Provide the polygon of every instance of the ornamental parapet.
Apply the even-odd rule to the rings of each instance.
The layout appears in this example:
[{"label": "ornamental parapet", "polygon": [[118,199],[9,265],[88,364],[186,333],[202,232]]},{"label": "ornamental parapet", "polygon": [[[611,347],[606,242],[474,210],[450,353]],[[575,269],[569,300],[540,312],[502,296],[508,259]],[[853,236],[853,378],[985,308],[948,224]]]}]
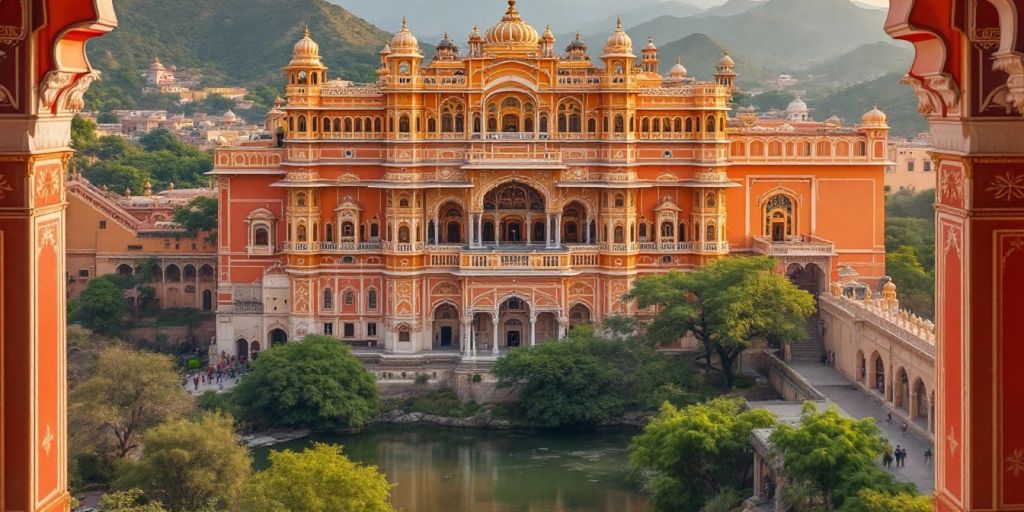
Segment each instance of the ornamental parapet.
[{"label": "ornamental parapet", "polygon": [[857,299],[841,294],[837,296],[832,294],[822,293],[818,298],[820,305],[830,306],[842,309],[856,320],[868,323],[893,334],[895,338],[907,344],[931,358],[935,358],[935,346],[936,340],[935,325],[932,321],[924,319],[898,307],[898,302],[884,299]]},{"label": "ornamental parapet", "polygon": [[755,253],[772,256],[836,256],[835,244],[831,241],[814,236],[805,236],[779,241],[775,241],[765,236],[755,236],[753,248]]}]

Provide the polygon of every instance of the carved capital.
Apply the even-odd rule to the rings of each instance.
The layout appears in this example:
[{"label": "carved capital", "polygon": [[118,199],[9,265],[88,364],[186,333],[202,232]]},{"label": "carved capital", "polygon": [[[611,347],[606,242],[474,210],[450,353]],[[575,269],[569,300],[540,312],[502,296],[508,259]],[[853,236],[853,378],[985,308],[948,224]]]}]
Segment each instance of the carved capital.
[{"label": "carved capital", "polygon": [[1018,112],[1024,115],[1024,56],[1010,52],[1003,53],[1001,52],[994,55],[993,69],[1007,73],[1008,77],[1006,85],[1007,89],[1007,93],[1006,100],[1007,104]]},{"label": "carved capital", "polygon": [[76,73],[68,71],[52,70],[46,74],[40,86],[40,113],[46,112],[55,114],[62,113],[78,113],[84,106],[83,96],[93,81],[97,80],[100,76],[100,72],[95,70],[84,73]]},{"label": "carved capital", "polygon": [[960,91],[958,86],[951,76],[944,74],[936,74],[919,77],[906,75],[899,82],[911,86],[918,99],[918,112],[925,116],[954,114],[959,112]]}]

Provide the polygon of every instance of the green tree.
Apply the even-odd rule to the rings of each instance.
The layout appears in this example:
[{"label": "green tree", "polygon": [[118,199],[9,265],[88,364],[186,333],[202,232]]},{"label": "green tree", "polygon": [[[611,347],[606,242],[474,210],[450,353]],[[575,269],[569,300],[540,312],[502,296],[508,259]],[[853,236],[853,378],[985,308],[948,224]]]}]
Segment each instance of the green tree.
[{"label": "green tree", "polygon": [[124,491],[118,491],[105,494],[101,500],[101,509],[105,512],[164,512],[167,510],[159,503],[146,503],[144,493],[139,489],[131,489]]},{"label": "green tree", "polygon": [[168,150],[177,153],[187,153],[189,148],[187,145],[177,139],[173,133],[166,129],[159,128],[150,131],[140,136],[138,141],[140,146],[147,152],[156,152],[164,150]]},{"label": "green tree", "polygon": [[71,133],[71,147],[77,151],[81,151],[88,148],[97,141],[97,136],[96,131],[97,127],[94,122],[76,115],[72,120]]},{"label": "green tree", "polygon": [[933,271],[935,264],[935,234],[934,221],[930,219],[922,219],[906,217],[886,217],[886,252],[894,252],[905,246],[912,247],[917,253],[917,257],[923,267],[929,271]]},{"label": "green tree", "polygon": [[349,348],[337,340],[326,336],[310,335],[299,341],[273,347],[260,353],[260,357],[253,362],[251,373],[244,377],[234,391],[244,419],[252,422],[285,427],[306,427],[316,429],[359,427],[370,421],[379,409],[379,396],[376,380],[352,354]]},{"label": "green tree", "polygon": [[773,272],[778,262],[771,257],[739,257],[719,260],[692,271],[647,276],[637,280],[626,298],[636,299],[640,308],[655,308],[654,319],[647,325],[645,335],[650,342],[664,344],[673,343],[691,331],[702,345],[707,366],[713,368],[713,356],[717,356],[727,390],[734,385],[734,362],[754,339],[760,337],[783,344],[806,339],[806,320],[815,310],[814,298],[807,292],[798,288],[786,278]]},{"label": "green tree", "polygon": [[207,413],[194,420],[181,419],[164,423],[146,432],[142,457],[136,462],[127,462],[122,465],[114,485],[118,489],[141,488],[149,499],[162,503],[171,511],[190,512],[205,508],[223,510],[235,508],[242,496],[243,487],[251,472],[251,457],[235,436],[233,423],[230,417]]},{"label": "green tree", "polygon": [[66,336],[67,344],[67,372],[68,388],[73,389],[93,374],[100,354],[109,347],[123,343],[119,339],[96,334],[91,330],[79,324],[68,324]]},{"label": "green tree", "polygon": [[215,197],[197,196],[184,205],[177,208],[173,213],[173,221],[185,228],[189,235],[193,236],[202,231],[210,233],[212,238],[217,228],[218,222],[218,202]]},{"label": "green tree", "polygon": [[300,453],[289,450],[271,452],[269,458],[271,467],[254,475],[246,489],[241,509],[245,512],[287,512],[291,511],[326,512],[342,511],[353,512],[395,512],[389,503],[391,486],[384,475],[372,466],[362,466],[352,462],[342,454],[341,447],[317,443]]},{"label": "green tree", "polygon": [[78,298],[73,300],[69,305],[69,316],[72,321],[101,334],[108,335],[116,335],[123,329],[127,316],[127,302],[124,294],[125,290],[121,277],[114,275],[104,275],[89,281],[87,285]]},{"label": "green tree", "polygon": [[514,349],[501,356],[491,369],[501,387],[513,387],[519,391],[519,406],[525,418],[533,424],[548,428],[571,426],[590,426],[619,417],[627,411],[656,409],[665,400],[681,403],[691,402],[696,398],[694,391],[697,386],[691,367],[679,364],[643,345],[598,337],[590,327],[581,325],[572,329],[566,338],[558,342],[542,343],[530,349]]},{"label": "green tree", "polygon": [[872,489],[889,492],[896,491],[911,492],[909,488],[899,486],[893,482],[891,475],[881,469],[879,462],[886,444],[872,418],[857,420],[844,416],[833,406],[820,413],[813,404],[808,402],[804,407],[799,426],[779,425],[769,438],[773,448],[782,458],[784,471],[796,484],[795,488],[802,491],[804,500],[831,510],[842,506],[847,499],[856,495],[862,489]]},{"label": "green tree", "polygon": [[839,510],[843,512],[933,512],[934,505],[930,497],[911,492],[903,492],[891,493],[869,488],[860,490],[855,496],[846,500]]},{"label": "green tree", "polygon": [[87,154],[102,160],[110,160],[119,159],[136,154],[140,153],[141,149],[135,144],[122,137],[116,136],[103,136],[98,138],[96,142],[91,147],[87,148]]},{"label": "green tree", "polygon": [[657,510],[674,511],[697,511],[712,497],[721,493],[749,487],[752,477],[751,463],[753,450],[750,440],[753,429],[769,428],[777,424],[774,415],[763,409],[746,410],[741,399],[718,398],[713,400],[679,409],[668,404],[664,405],[659,415],[645,426],[643,433],[633,439],[631,446],[630,463],[632,468],[647,475],[646,486],[653,492],[652,503]]},{"label": "green tree", "polygon": [[139,437],[143,430],[168,420],[179,418],[193,410],[193,401],[182,388],[180,379],[170,358],[164,355],[135,351],[118,345],[106,349],[99,355],[94,374],[71,392],[69,398],[69,411],[72,445],[104,457],[123,458],[132,456],[141,443]]},{"label": "green tree", "polygon": [[934,317],[934,294],[935,278],[933,273],[925,270],[918,257],[916,250],[910,246],[902,246],[895,251],[886,253],[886,271],[897,286],[897,290],[900,306],[925,317]]},{"label": "green tree", "polygon": [[141,195],[144,190],[144,185],[148,177],[146,173],[133,166],[127,165],[117,160],[100,160],[84,169],[82,173],[85,178],[98,187],[106,186],[110,191],[119,194],[125,194],[129,189],[133,195]]},{"label": "green tree", "polygon": [[918,192],[909,190],[902,190],[889,194],[886,198],[886,217],[904,217],[933,220],[935,216],[934,210],[935,196],[935,189],[929,189]]}]

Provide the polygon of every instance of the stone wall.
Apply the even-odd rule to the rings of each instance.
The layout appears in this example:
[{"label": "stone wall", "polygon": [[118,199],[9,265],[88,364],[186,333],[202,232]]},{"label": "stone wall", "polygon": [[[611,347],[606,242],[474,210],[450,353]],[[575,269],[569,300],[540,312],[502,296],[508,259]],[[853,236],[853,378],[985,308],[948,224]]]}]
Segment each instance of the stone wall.
[{"label": "stone wall", "polygon": [[853,299],[840,294],[822,294],[819,298],[819,312],[823,325],[825,345],[829,353],[835,353],[836,369],[859,386],[872,392],[876,399],[893,409],[897,416],[903,416],[911,427],[931,438],[934,432],[935,346],[934,325],[900,310],[894,296],[884,299]]}]

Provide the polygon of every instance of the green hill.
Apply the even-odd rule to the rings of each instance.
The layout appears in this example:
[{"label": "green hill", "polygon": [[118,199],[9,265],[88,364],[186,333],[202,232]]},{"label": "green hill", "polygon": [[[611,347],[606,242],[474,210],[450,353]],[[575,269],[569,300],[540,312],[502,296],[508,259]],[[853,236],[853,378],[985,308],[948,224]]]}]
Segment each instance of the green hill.
[{"label": "green hill", "polygon": [[816,107],[815,118],[824,119],[834,114],[850,121],[859,121],[861,115],[875,104],[888,115],[888,123],[891,127],[893,136],[911,137],[917,133],[927,130],[927,123],[917,111],[918,102],[910,87],[897,83],[906,72],[901,71],[885,75],[877,79],[834,92],[812,105]]},{"label": "green hill", "polygon": [[890,73],[905,72],[909,69],[913,59],[913,49],[908,46],[898,46],[885,42],[877,42],[860,46],[854,50],[829,61],[814,65],[802,71],[801,74],[814,75],[816,83],[835,85],[848,85],[869,81]]},{"label": "green hill", "polygon": [[282,79],[280,69],[288,62],[294,43],[301,37],[304,23],[308,22],[312,36],[319,44],[324,60],[332,75],[359,80],[372,80],[377,64],[377,53],[390,38],[390,34],[355,16],[339,6],[320,0],[116,0],[115,7],[119,20],[119,28],[107,36],[89,43],[88,53],[94,66],[101,70],[118,69],[143,70],[156,55],[166,64],[202,70],[208,82],[229,85],[279,84]]},{"label": "green hill", "polygon": [[646,40],[647,35],[652,35],[657,41],[674,40],[692,33],[705,33],[726,45],[730,50],[754,59],[770,62],[779,67],[802,67],[814,62],[837,57],[862,45],[888,39],[883,30],[885,11],[860,9],[847,0],[769,0],[738,14],[727,16],[695,16],[689,17],[663,16],[627,30],[635,41]]},{"label": "green hill", "polygon": [[[722,58],[724,49],[723,45],[714,39],[704,34],[693,34],[659,47],[660,70],[662,74],[667,76],[671,67],[675,64],[676,58],[681,56],[690,76],[703,80],[712,80],[717,62]],[[730,51],[731,56],[736,62],[736,71],[739,75],[737,79],[740,88],[747,88],[759,85],[775,74],[763,68],[753,60]]]}]

